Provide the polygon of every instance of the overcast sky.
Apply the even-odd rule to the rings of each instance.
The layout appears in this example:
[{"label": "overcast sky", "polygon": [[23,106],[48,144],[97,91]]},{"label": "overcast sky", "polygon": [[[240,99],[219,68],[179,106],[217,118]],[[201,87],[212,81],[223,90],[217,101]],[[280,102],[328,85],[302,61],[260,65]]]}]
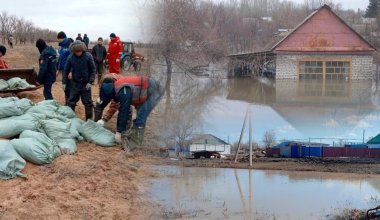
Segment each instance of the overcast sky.
[{"label": "overcast sky", "polygon": [[[104,38],[108,38],[110,33],[114,32],[115,34],[120,36],[122,40],[143,41],[148,41],[153,38],[148,34],[149,26],[147,21],[150,15],[145,8],[147,0],[109,0],[105,1],[83,0],[63,0],[59,1],[55,0],[1,0],[1,5],[0,10],[16,16],[22,17],[33,22],[37,26],[43,28],[47,28],[58,31],[65,31],[69,37],[75,38],[78,33],[87,34],[91,40],[95,40],[100,36]],[[335,0],[334,3],[342,3],[343,9],[365,9],[368,4],[369,0]],[[302,4],[305,0],[292,0]]]}]

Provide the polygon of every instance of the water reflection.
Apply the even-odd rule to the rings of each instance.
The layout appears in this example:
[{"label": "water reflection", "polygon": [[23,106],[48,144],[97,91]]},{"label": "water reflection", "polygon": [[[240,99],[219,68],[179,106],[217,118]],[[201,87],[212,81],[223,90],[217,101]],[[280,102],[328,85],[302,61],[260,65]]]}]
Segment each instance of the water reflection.
[{"label": "water reflection", "polygon": [[[271,81],[246,78],[234,79],[216,79],[200,78],[179,73],[173,75],[170,88],[171,96],[167,98],[164,112],[166,126],[164,130],[160,125],[165,134],[161,135],[166,140],[173,140],[177,136],[186,136],[174,131],[183,131],[191,127],[190,132],[211,133],[227,141],[234,142],[238,140],[246,109],[249,104],[252,114],[253,137],[256,142],[260,143],[266,131],[273,130],[276,134],[277,141],[288,139],[299,139],[306,141],[322,142],[337,145],[344,144],[344,141],[353,142],[363,142],[363,132],[365,141],[379,133],[380,129],[380,85],[370,81],[304,81],[282,80]],[[248,135],[244,135],[243,141],[247,141]],[[174,69],[174,73],[180,70]]]},{"label": "water reflection", "polygon": [[158,168],[161,174],[160,179],[152,181],[150,194],[168,209],[175,210],[182,212],[185,218],[189,218],[197,212],[196,219],[216,219],[220,218],[241,219],[291,219],[325,219],[326,215],[331,214],[342,208],[354,208],[365,209],[374,205],[371,198],[379,195],[380,190],[372,185],[380,180],[373,177],[351,174],[336,174],[305,172],[293,172],[227,169],[209,168],[174,167],[165,166]]}]

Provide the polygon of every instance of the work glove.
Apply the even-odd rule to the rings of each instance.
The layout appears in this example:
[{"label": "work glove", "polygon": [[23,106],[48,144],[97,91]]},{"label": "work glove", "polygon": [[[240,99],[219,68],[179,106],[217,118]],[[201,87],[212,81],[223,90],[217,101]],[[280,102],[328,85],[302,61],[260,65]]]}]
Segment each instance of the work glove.
[{"label": "work glove", "polygon": [[98,124],[102,126],[104,126],[105,122],[105,121],[101,119],[97,121],[97,125]]},{"label": "work glove", "polygon": [[120,132],[116,132],[115,135],[115,139],[116,143],[121,144],[122,143],[122,139],[121,134]]},{"label": "work glove", "polygon": [[120,59],[116,59],[116,62],[119,63],[120,61]]},{"label": "work glove", "polygon": [[92,85],[93,84],[87,83],[85,87],[86,90],[90,90]]},{"label": "work glove", "polygon": [[62,84],[62,88],[65,92],[66,88],[66,84]]}]

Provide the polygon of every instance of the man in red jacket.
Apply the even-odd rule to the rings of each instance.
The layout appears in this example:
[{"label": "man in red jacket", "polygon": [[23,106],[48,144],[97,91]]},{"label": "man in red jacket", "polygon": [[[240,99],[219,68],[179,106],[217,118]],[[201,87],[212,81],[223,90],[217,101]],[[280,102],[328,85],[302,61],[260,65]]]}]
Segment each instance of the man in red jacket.
[{"label": "man in red jacket", "polygon": [[121,55],[123,51],[123,45],[121,41],[120,42],[120,38],[113,33],[111,33],[110,36],[110,40],[107,53],[107,58],[109,66],[109,73],[115,73],[120,74],[120,62]]},{"label": "man in red jacket", "polygon": [[0,45],[0,69],[7,69],[9,68],[7,64],[3,59],[3,57],[6,53],[6,47],[2,45]]}]

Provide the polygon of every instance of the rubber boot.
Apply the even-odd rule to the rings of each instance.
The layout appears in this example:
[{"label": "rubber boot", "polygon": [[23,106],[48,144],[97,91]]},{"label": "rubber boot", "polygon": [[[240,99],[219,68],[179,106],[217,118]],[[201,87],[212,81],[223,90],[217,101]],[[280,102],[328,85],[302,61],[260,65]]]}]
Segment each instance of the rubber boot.
[{"label": "rubber boot", "polygon": [[101,119],[102,119],[102,115],[103,111],[101,108],[97,108],[95,105],[94,110],[94,121],[96,122]]},{"label": "rubber boot", "polygon": [[89,119],[91,119],[92,121],[93,117],[93,107],[91,106],[85,106],[85,117],[86,121]]},{"label": "rubber boot", "polygon": [[69,97],[65,97],[65,106],[69,106]]}]

